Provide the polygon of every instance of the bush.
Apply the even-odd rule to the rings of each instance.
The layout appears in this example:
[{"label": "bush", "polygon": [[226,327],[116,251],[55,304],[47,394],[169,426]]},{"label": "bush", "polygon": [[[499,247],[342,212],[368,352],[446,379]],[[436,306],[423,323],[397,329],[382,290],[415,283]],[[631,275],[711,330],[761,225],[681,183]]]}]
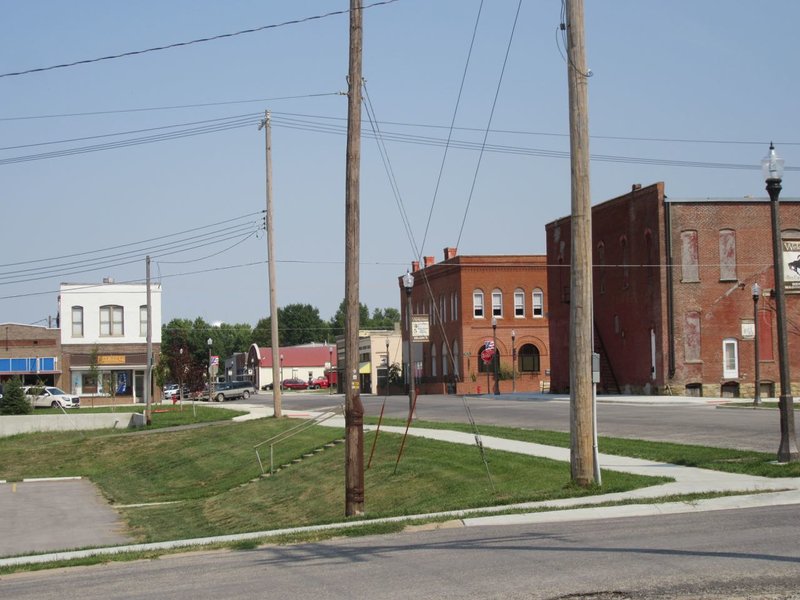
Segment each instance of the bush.
[{"label": "bush", "polygon": [[22,415],[32,413],[33,409],[32,404],[25,396],[20,380],[16,376],[4,385],[3,396],[0,400],[0,415]]}]

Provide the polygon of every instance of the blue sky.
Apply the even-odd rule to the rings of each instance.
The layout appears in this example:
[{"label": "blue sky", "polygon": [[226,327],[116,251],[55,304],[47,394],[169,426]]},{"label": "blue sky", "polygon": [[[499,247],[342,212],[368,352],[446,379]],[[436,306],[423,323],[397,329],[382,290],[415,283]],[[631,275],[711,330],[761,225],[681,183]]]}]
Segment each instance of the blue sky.
[{"label": "blue sky", "polygon": [[[179,317],[254,324],[268,313],[266,239],[256,231],[265,204],[264,138],[257,121],[266,108],[274,114],[272,132],[278,304],[311,303],[328,319],[344,297],[344,190],[346,97],[348,17],[343,14],[204,43],[71,67],[0,78],[0,186],[4,216],[0,245],[0,321],[39,323],[56,314],[58,283],[142,280],[145,254],[153,256],[153,277],[162,279],[164,320]],[[364,10],[364,75],[408,223],[408,234],[374,139],[362,139],[361,230],[361,301],[371,308],[400,307],[397,279],[420,254],[442,259],[442,248],[457,245],[460,254],[544,254],[544,224],[570,213],[566,64],[556,38],[562,4],[557,0],[523,0],[498,94],[498,83],[518,5],[517,0],[484,1],[452,135],[434,204],[433,199],[445,149],[439,144],[409,142],[421,138],[448,139],[480,0],[399,0]],[[633,183],[664,181],[670,198],[766,196],[758,164],[772,139],[787,163],[783,195],[800,197],[800,136],[796,33],[800,3],[792,1],[638,0],[586,1],[586,54],[590,68],[591,191],[593,204],[626,192]],[[108,1],[0,0],[0,74],[95,58],[286,22],[349,8],[347,0]],[[36,160],[11,159],[170,131],[164,127],[215,120],[238,126],[213,133]],[[479,153],[497,92],[487,151]],[[753,169],[719,168],[718,164],[753,165]],[[673,166],[667,161],[690,161],[703,166]],[[639,164],[629,158],[656,159],[656,164]]]}]

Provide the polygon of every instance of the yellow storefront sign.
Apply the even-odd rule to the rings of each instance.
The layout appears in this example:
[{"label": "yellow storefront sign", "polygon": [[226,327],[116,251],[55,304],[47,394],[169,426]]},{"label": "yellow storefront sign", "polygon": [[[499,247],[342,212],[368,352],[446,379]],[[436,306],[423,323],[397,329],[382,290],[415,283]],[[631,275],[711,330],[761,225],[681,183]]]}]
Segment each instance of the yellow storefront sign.
[{"label": "yellow storefront sign", "polygon": [[125,355],[99,355],[97,358],[98,365],[123,365],[126,363],[126,359]]}]

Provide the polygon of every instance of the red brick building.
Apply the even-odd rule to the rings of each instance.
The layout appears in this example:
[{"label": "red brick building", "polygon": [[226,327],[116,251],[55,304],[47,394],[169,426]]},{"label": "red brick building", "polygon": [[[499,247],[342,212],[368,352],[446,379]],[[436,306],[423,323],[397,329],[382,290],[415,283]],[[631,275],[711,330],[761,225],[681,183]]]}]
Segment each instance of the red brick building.
[{"label": "red brick building", "polygon": [[[413,351],[415,380],[420,394],[455,393],[459,394],[522,391],[541,391],[543,382],[549,381],[550,357],[548,333],[546,257],[539,255],[478,256],[458,256],[455,248],[445,248],[443,262],[435,263],[434,257],[425,257],[423,268],[415,261],[412,265],[414,284],[411,296],[412,315],[427,315],[430,329],[429,341],[414,343]],[[407,381],[409,372],[407,296],[401,276],[398,280],[401,299],[404,373]],[[495,344],[498,376],[495,380],[493,363],[486,364],[480,358],[485,346]]]},{"label": "red brick building", "polygon": [[[609,393],[657,393],[717,396],[752,396],[755,390],[755,313],[751,286],[757,282],[764,291],[758,304],[758,334],[761,395],[776,396],[779,378],[775,303],[769,292],[774,287],[769,200],[756,198],[680,200],[666,198],[663,182],[646,187],[634,186],[630,193],[592,207],[594,329],[595,349],[601,356],[601,382],[597,389]],[[552,390],[568,391],[570,217],[546,224],[549,290]],[[800,290],[800,275],[785,267],[790,366],[796,381],[800,372],[800,297],[790,292]],[[785,265],[800,255],[800,219],[800,200],[781,199],[780,209]]]}]

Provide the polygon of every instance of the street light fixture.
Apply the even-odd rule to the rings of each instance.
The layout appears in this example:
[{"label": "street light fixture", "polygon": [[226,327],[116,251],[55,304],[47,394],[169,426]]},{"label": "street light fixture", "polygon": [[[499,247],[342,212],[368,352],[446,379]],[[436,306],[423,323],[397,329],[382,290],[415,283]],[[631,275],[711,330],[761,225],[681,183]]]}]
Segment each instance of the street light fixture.
[{"label": "street light fixture", "polygon": [[208,350],[208,374],[209,402],[213,401],[214,392],[213,388],[212,369],[212,351],[213,339],[209,337],[207,340]]},{"label": "street light fixture", "polygon": [[774,271],[777,327],[778,337],[780,382],[781,388],[779,402],[781,437],[778,453],[778,462],[796,462],[800,457],[797,447],[794,420],[793,398],[791,391],[791,383],[789,371],[786,320],[786,310],[783,268],[783,259],[779,209],[779,196],[781,189],[784,160],[778,156],[771,142],[768,155],[762,160],[762,170],[770,199],[773,251],[773,267]]},{"label": "street light fixture", "polygon": [[512,347],[512,392],[516,393],[516,349],[515,344],[516,332],[512,329],[511,333]]},{"label": "street light fixture", "polygon": [[496,396],[499,392],[498,369],[499,355],[497,345],[496,328],[497,330],[497,321],[496,317],[492,317],[493,343],[494,348],[493,361],[494,383],[494,393]]},{"label": "street light fixture", "polygon": [[754,396],[754,406],[758,406],[761,404],[760,391],[760,371],[759,342],[758,303],[761,293],[761,289],[757,282],[752,284],[752,295],[754,306],[754,359],[755,363],[754,368],[754,381],[755,385]]},{"label": "street light fixture", "polygon": [[407,271],[402,279],[406,294],[406,305],[409,358],[409,373],[408,377],[409,387],[409,421],[413,418],[414,397],[415,385],[413,351],[412,330],[412,306],[411,299],[414,283],[414,277]]}]

